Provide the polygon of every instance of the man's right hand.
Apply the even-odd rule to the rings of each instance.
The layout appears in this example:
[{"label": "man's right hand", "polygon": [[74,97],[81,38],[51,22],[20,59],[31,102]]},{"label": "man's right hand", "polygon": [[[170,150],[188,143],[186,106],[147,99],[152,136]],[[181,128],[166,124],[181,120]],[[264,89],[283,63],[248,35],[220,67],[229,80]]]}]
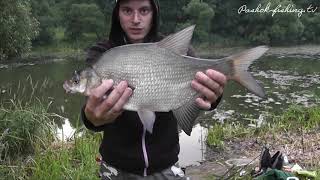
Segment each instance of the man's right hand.
[{"label": "man's right hand", "polygon": [[112,89],[113,85],[113,80],[108,80],[102,80],[102,84],[94,89],[90,90],[86,105],[84,111],[87,118],[93,125],[98,126],[114,122],[114,120],[123,112],[123,107],[128,100],[132,94],[132,89],[128,87],[127,81],[121,81],[111,92],[107,97],[106,92]]}]

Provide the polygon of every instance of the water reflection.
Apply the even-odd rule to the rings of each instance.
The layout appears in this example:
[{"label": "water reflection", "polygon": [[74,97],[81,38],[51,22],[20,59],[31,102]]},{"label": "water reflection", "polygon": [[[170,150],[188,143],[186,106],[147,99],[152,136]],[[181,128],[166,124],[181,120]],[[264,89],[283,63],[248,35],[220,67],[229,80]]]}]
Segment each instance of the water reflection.
[{"label": "water reflection", "polygon": [[207,133],[207,128],[203,127],[199,124],[198,124],[193,128],[191,136],[186,135],[184,132],[181,132],[179,138],[180,145],[179,164],[181,167],[185,167],[191,165],[199,165],[201,161],[205,161],[205,155],[206,149],[205,140]]},{"label": "water reflection", "polygon": [[62,124],[61,128],[58,128],[57,131],[57,136],[59,140],[67,141],[71,139],[72,139],[73,136],[75,132],[75,130],[71,125],[69,119],[65,119],[63,123]]}]

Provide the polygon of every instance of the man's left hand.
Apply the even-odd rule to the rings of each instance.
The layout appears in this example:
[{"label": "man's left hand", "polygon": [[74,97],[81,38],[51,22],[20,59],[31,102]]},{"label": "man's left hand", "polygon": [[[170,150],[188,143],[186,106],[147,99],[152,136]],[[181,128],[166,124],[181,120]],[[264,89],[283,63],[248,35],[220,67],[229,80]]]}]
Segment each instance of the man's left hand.
[{"label": "man's left hand", "polygon": [[227,79],[225,75],[217,71],[210,69],[209,69],[205,71],[205,73],[201,72],[197,72],[195,76],[195,79],[191,82],[191,86],[198,92],[200,93],[200,97],[195,99],[198,106],[202,109],[206,109],[207,110],[211,108],[211,104],[215,103],[218,98],[222,95],[224,86],[225,86]]}]

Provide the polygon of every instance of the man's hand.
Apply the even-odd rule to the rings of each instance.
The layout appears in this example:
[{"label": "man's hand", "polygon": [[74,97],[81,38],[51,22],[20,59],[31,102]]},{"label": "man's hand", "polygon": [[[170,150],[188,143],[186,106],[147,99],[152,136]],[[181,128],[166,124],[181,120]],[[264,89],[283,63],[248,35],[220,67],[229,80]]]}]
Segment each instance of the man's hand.
[{"label": "man's hand", "polygon": [[105,124],[113,122],[123,111],[123,107],[128,100],[132,93],[132,89],[128,87],[127,82],[121,81],[111,92],[107,97],[106,92],[112,89],[113,85],[113,80],[103,80],[101,85],[90,91],[84,111],[86,116],[88,120],[94,124],[95,126],[99,126]]},{"label": "man's hand", "polygon": [[211,104],[213,103],[222,95],[224,86],[225,86],[227,79],[225,75],[217,71],[211,69],[207,69],[205,73],[201,72],[197,72],[195,76],[195,79],[191,82],[191,86],[202,95],[200,97],[196,99],[196,102],[199,107],[203,109],[207,109],[207,110],[211,108]]}]

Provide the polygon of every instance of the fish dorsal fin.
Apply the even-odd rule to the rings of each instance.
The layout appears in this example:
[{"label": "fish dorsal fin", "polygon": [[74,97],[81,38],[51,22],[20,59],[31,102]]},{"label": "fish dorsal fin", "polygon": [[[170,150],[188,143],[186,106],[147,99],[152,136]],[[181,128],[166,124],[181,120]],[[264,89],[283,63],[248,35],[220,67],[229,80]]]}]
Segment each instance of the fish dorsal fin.
[{"label": "fish dorsal fin", "polygon": [[174,34],[172,34],[168,36],[162,40],[158,42],[157,43],[158,46],[168,49],[178,54],[183,55],[187,55],[192,36],[194,31],[195,25],[192,25]]},{"label": "fish dorsal fin", "polygon": [[200,113],[201,110],[200,109],[196,104],[194,99],[193,99],[189,101],[189,102],[177,109],[173,110],[173,113],[176,119],[178,124],[185,133],[190,136],[192,129],[196,119]]},{"label": "fish dorsal fin", "polygon": [[153,126],[155,121],[156,116],[154,112],[147,110],[138,110],[138,114],[141,121],[144,127],[148,132],[152,134],[153,130]]}]

